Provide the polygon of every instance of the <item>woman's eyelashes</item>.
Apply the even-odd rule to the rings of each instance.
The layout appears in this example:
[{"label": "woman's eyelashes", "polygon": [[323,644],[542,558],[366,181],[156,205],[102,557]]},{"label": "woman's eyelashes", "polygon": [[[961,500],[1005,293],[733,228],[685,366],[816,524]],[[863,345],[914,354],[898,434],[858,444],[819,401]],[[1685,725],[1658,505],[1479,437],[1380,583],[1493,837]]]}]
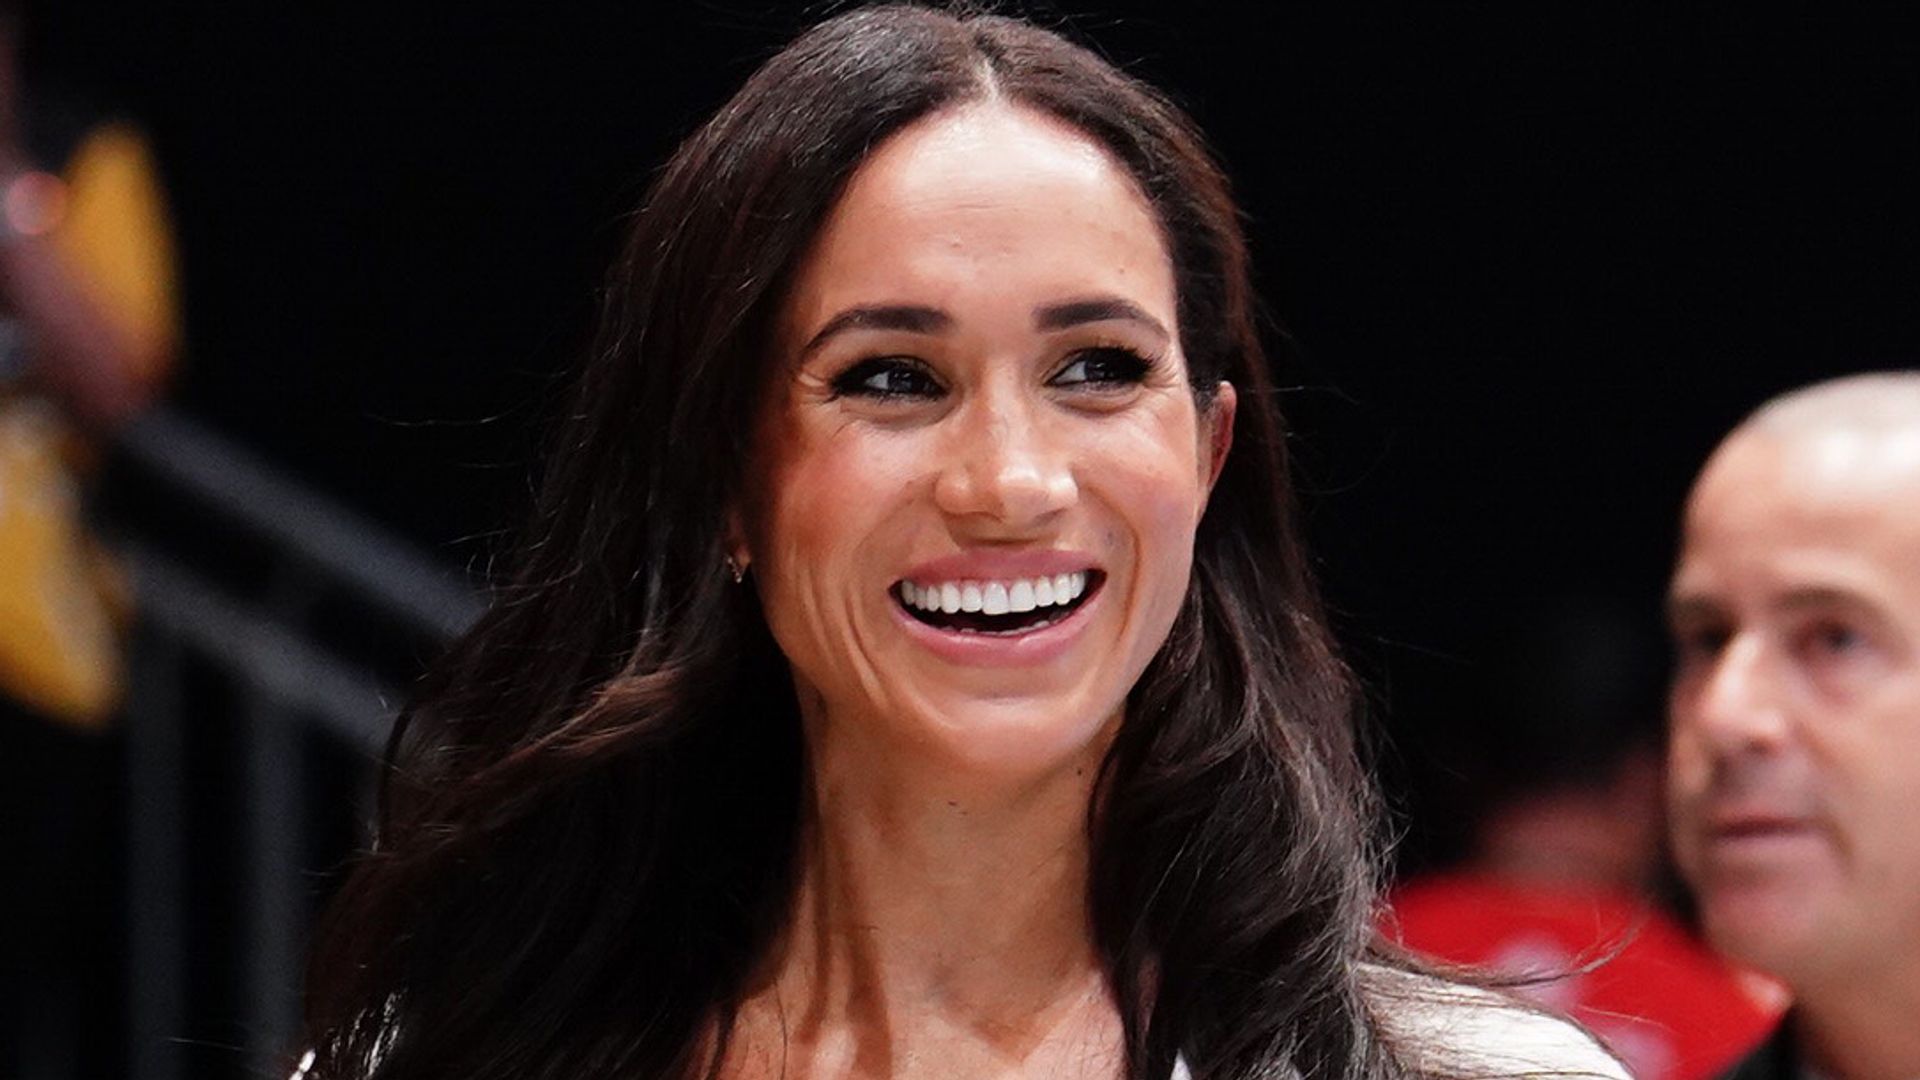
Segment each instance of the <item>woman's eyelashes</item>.
[{"label": "woman's eyelashes", "polygon": [[945,389],[924,364],[911,359],[899,357],[877,357],[859,361],[832,379],[830,385],[835,397],[861,397],[884,401],[938,397]]},{"label": "woman's eyelashes", "polygon": [[[925,363],[906,357],[872,357],[855,362],[829,382],[834,397],[855,397],[884,401],[937,398],[947,392],[944,384]],[[1143,383],[1158,362],[1126,346],[1102,346],[1074,351],[1046,382],[1053,388],[1111,391]]]},{"label": "woman's eyelashes", "polygon": [[1122,346],[1103,346],[1076,351],[1049,381],[1049,385],[1057,387],[1082,387],[1110,390],[1123,388],[1141,383],[1155,367],[1155,361],[1130,348]]}]

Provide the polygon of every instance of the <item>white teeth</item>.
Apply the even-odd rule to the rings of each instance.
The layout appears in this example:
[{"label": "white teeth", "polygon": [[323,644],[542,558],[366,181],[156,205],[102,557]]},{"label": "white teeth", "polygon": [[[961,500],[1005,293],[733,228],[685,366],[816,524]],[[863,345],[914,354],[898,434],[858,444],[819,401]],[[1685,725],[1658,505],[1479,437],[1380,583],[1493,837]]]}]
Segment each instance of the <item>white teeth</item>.
[{"label": "white teeth", "polygon": [[988,582],[983,589],[983,598],[982,613],[989,615],[997,615],[1006,614],[1009,609],[1008,588],[999,582]]},{"label": "white teeth", "polygon": [[1040,608],[1067,604],[1079,598],[1086,590],[1088,572],[1082,571],[1043,577],[994,581],[949,581],[923,585],[907,581],[901,582],[898,591],[903,603],[918,610],[949,613],[976,612],[991,615],[1028,612]]},{"label": "white teeth", "polygon": [[1014,583],[1009,590],[1008,599],[1010,610],[1016,613],[1021,613],[1032,611],[1035,606],[1035,590],[1032,582],[1023,580]]}]

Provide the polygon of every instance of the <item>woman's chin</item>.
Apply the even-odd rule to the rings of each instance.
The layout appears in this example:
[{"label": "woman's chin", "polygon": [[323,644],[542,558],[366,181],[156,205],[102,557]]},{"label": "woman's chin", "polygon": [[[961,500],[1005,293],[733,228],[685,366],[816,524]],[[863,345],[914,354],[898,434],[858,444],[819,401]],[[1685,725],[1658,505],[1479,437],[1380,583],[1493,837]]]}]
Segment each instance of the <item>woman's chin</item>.
[{"label": "woman's chin", "polygon": [[943,773],[980,782],[1024,785],[1063,773],[1092,772],[1105,752],[1117,725],[1118,709],[1100,709],[1054,697],[975,699],[947,703],[936,711],[923,712],[912,725],[911,744]]}]

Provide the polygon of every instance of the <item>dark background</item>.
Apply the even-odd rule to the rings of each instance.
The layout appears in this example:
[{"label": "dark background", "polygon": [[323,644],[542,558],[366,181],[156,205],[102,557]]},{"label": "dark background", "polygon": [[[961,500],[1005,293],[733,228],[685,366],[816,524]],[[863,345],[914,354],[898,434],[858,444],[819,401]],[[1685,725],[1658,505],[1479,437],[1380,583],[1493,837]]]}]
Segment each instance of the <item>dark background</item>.
[{"label": "dark background", "polygon": [[[1790,15],[1725,6],[1407,4],[1230,5],[1111,3],[1030,6],[1181,99],[1211,135],[1240,186],[1266,296],[1292,344],[1278,353],[1298,434],[1311,530],[1339,621],[1396,744],[1395,793],[1412,811],[1416,860],[1447,844],[1443,773],[1488,738],[1479,718],[1501,647],[1543,610],[1597,596],[1619,608],[1653,643],[1678,508],[1691,474],[1724,429],[1771,392],[1843,371],[1918,363],[1920,50],[1905,16]],[[475,566],[524,505],[541,430],[590,327],[592,291],[651,168],[765,56],[823,9],[761,3],[329,6],[162,4],[134,10],[102,0],[32,4],[29,61],[34,77],[109,98],[141,119],[155,139],[175,207],[185,264],[189,350],[175,400],[325,491],[391,525],[452,564]]]}]

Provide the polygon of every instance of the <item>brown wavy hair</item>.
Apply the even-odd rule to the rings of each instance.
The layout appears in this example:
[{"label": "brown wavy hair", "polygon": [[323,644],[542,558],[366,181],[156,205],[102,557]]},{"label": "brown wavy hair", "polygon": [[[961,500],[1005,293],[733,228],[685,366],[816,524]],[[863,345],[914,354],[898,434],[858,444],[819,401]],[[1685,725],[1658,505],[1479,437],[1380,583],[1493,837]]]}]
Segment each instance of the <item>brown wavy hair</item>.
[{"label": "brown wavy hair", "polygon": [[1239,390],[1232,450],[1198,530],[1191,584],[1168,639],[1134,690],[1090,807],[1089,915],[1123,1020],[1129,1077],[1163,1080],[1181,1055],[1198,1078],[1387,1078],[1403,1071],[1371,1013],[1383,969],[1367,963],[1376,880],[1376,801],[1355,749],[1352,683],[1331,642],[1296,529],[1285,437],[1263,348],[1240,219],[1226,179],[1190,121],[1163,96],[1054,32],[993,14],[892,5],[859,9],[819,24],[772,58],[678,150],[649,189],[605,292],[601,333],[551,457],[532,525],[488,613],[431,673],[392,736],[375,843],[335,897],[317,935],[308,984],[307,1032],[319,1077],[488,1078],[698,1077],[717,1069],[745,983],[789,915],[805,763],[791,678],[752,594],[723,575],[725,510],[739,496],[774,317],[797,265],[845,183],[873,147],[908,125],[969,102],[993,98],[1054,116],[1098,141],[1130,173],[1158,217],[1176,274],[1181,342],[1202,405],[1221,379]]}]

